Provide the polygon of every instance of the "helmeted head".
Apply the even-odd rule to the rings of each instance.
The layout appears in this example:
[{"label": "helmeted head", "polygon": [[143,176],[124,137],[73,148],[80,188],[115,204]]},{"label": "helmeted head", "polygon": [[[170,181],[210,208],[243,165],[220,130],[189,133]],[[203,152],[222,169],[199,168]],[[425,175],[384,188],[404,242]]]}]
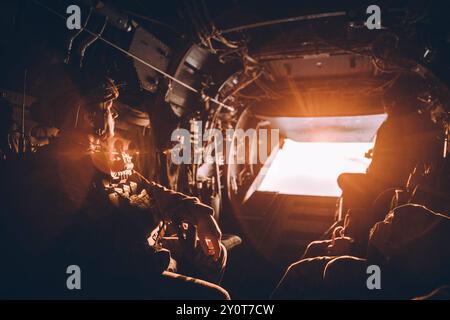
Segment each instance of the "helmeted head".
[{"label": "helmeted head", "polygon": [[117,115],[116,114],[113,108],[113,101],[118,98],[119,94],[118,90],[113,81],[107,77],[101,76],[86,75],[81,85],[81,97],[78,103],[75,124],[75,128],[79,127],[82,129],[87,131],[97,139],[105,139],[114,136],[114,129],[115,125],[114,120]]},{"label": "helmeted head", "polygon": [[383,103],[385,111],[389,116],[396,115],[400,115],[416,111],[419,105],[418,95],[422,89],[422,83],[418,76],[404,74],[406,75],[400,75],[383,93]]},{"label": "helmeted head", "polygon": [[52,81],[52,85],[45,88],[39,94],[37,103],[31,109],[34,120],[40,124],[45,126],[58,128],[63,134],[73,130],[85,135],[89,134],[97,138],[103,139],[114,135],[114,116],[113,101],[118,98],[119,94],[118,90],[113,81],[101,73],[81,71],[77,69],[73,69],[67,66],[60,66],[59,68],[55,68],[54,72],[48,76],[48,81]]},{"label": "helmeted head", "polygon": [[62,65],[50,79],[56,79],[53,86],[45,92],[41,92],[41,96],[36,105],[32,107],[34,119],[42,126],[55,128],[59,129],[58,151],[66,150],[67,154],[74,155],[90,154],[95,166],[101,171],[107,174],[117,166],[111,165],[117,162],[113,160],[117,157],[114,148],[115,122],[117,114],[112,103],[119,97],[119,91],[113,81],[100,72],[85,72]]},{"label": "helmeted head", "polygon": [[96,168],[107,175],[130,169],[131,164],[121,145],[121,141],[120,137],[114,137],[115,133],[115,120],[117,113],[113,106],[113,102],[119,97],[119,92],[117,87],[112,80],[101,75],[93,74],[85,74],[82,82],[80,86],[82,94],[79,104],[79,113],[77,117],[77,127],[82,131],[88,134],[92,161]]}]

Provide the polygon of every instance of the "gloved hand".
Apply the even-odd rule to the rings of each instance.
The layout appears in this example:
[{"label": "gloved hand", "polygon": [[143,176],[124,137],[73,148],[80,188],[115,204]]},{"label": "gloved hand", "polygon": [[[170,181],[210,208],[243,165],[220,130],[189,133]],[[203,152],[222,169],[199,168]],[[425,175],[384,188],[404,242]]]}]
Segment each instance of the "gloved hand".
[{"label": "gloved hand", "polygon": [[214,261],[216,261],[219,259],[221,252],[220,242],[222,234],[218,225],[213,216],[214,210],[210,207],[200,203],[195,203],[189,210],[193,219],[191,223],[197,227],[197,234],[200,245],[204,253],[208,256],[212,256]]},{"label": "gloved hand", "polygon": [[190,225],[184,224],[179,228],[177,236],[163,237],[162,240],[162,247],[168,249],[170,252],[172,257],[176,262],[177,267],[175,272],[201,279],[214,283],[219,284],[223,275],[227,261],[227,251],[224,245],[220,243],[220,256],[216,260],[214,255],[207,255],[204,250],[203,246],[199,245],[197,240],[198,236],[197,227]]},{"label": "gloved hand", "polygon": [[222,235],[219,227],[213,216],[214,212],[213,208],[202,203],[198,198],[189,196],[166,188],[153,182],[148,182],[146,188],[154,202],[161,216],[161,220],[168,221],[174,221],[178,223],[187,223],[196,226],[198,239],[203,252],[207,255],[213,257],[214,261],[219,260],[221,249],[219,244]]},{"label": "gloved hand", "polygon": [[197,225],[197,229],[199,241],[202,248],[205,254],[212,256],[214,261],[218,260],[220,256],[221,248],[220,246],[221,232],[213,216],[208,215],[198,220]]}]

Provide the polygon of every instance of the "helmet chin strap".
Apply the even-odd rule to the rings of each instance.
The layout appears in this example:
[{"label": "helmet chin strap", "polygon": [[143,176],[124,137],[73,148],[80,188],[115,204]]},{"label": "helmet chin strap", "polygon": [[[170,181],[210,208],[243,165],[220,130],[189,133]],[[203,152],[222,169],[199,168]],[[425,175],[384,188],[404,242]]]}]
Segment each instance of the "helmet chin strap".
[{"label": "helmet chin strap", "polygon": [[75,119],[74,128],[77,128],[78,126],[79,119],[79,115],[81,107],[81,105],[78,105]]}]

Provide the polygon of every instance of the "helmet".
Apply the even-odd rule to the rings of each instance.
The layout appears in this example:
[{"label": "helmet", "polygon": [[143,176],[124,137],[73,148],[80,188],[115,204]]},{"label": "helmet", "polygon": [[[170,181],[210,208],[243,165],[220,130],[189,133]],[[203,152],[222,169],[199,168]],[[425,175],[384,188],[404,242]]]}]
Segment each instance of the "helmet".
[{"label": "helmet", "polygon": [[399,76],[398,76],[391,86],[386,89],[383,93],[383,101],[385,106],[392,105],[395,101],[394,111],[399,112],[403,112],[414,111],[418,109],[419,103],[417,96],[423,89],[423,84],[422,79],[415,75],[410,75],[404,74]]},{"label": "helmet", "polygon": [[118,87],[114,84],[114,81],[107,77],[103,76],[94,76],[90,74],[88,75],[86,74],[81,85],[81,90],[83,102],[84,106],[88,108],[95,105],[117,99],[119,95]]}]

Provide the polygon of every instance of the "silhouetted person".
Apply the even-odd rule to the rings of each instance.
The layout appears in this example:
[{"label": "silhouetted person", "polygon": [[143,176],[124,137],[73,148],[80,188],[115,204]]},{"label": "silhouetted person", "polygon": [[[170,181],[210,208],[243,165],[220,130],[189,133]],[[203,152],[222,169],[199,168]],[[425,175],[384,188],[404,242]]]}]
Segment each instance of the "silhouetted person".
[{"label": "silhouetted person", "polygon": [[[146,191],[150,205],[142,210],[115,205],[104,189],[103,181],[111,177],[111,171],[124,169],[124,157],[112,152],[110,141],[114,134],[113,100],[118,97],[118,91],[112,81],[104,77],[93,75],[82,77],[76,72],[62,68],[60,74],[60,81],[35,110],[42,125],[60,129],[58,135],[50,139],[50,143],[22,161],[13,162],[7,175],[2,181],[2,202],[4,206],[0,216],[1,249],[5,259],[1,266],[3,278],[0,295],[11,298],[137,298],[227,298],[228,294],[221,287],[196,279],[186,280],[183,276],[165,272],[169,264],[169,253],[149,246],[147,239],[160,220],[177,223],[186,222],[197,227],[200,251],[211,259],[219,259],[221,255],[220,230],[212,216],[213,209],[203,204],[196,198],[172,191],[152,182],[142,182],[142,188]],[[79,265],[82,273],[82,290],[69,290],[66,286],[66,268],[70,265]]]},{"label": "silhouetted person", "polygon": [[[377,249],[373,250],[373,243],[383,238],[388,239],[387,234],[372,231],[368,252],[366,246],[369,231],[374,224],[385,219],[392,197],[391,189],[404,186],[409,175],[418,163],[427,162],[439,162],[442,154],[442,144],[439,128],[433,124],[426,114],[419,114],[416,108],[407,108],[417,102],[413,98],[416,93],[407,80],[400,78],[396,84],[385,93],[384,97],[386,110],[388,117],[378,131],[373,153],[373,160],[365,174],[342,174],[339,178],[339,184],[343,190],[344,208],[352,208],[346,217],[345,229],[336,230],[338,235],[335,240],[317,241],[310,244],[301,260],[291,265],[274,293],[273,298],[323,298],[336,297],[340,298],[369,296],[365,284],[367,277],[366,268],[371,262],[385,265],[386,253],[380,254]],[[402,218],[401,223],[396,225],[396,234],[400,239],[402,228],[422,228],[421,222],[438,216],[448,230],[448,220],[423,207],[409,205],[394,209],[393,213]],[[396,282],[396,274],[400,274],[403,266],[408,270],[406,259],[420,259],[422,254],[417,254],[407,257],[409,249],[411,253],[422,249],[423,243],[415,240],[414,246],[402,247],[402,267],[389,263],[388,267],[394,285],[387,294],[400,296],[408,294],[407,279],[412,281],[410,276]],[[433,285],[446,284],[447,278],[443,278],[444,283],[439,283],[439,276],[433,278],[433,270],[428,273],[430,281],[421,284],[424,288],[433,289]],[[439,238],[443,233],[434,237],[430,229],[426,238],[418,237],[422,240],[429,239],[435,243],[439,243]],[[427,259],[420,261],[436,266],[431,254]],[[432,194],[442,194],[442,191],[432,190]],[[396,293],[395,285],[402,287]],[[390,251],[387,260],[394,256]],[[399,252],[395,252],[395,258],[400,257]],[[401,247],[398,242],[390,245]],[[422,269],[417,270],[427,271],[424,264]],[[420,286],[412,289],[419,291]],[[360,253],[356,258],[355,251]],[[444,254],[447,263],[449,258]],[[438,271],[445,273],[443,268]],[[447,174],[442,178],[447,180]]]},{"label": "silhouetted person", "polygon": [[[370,208],[379,194],[386,190],[404,187],[410,174],[418,163],[440,158],[442,147],[440,132],[436,125],[431,120],[428,114],[422,114],[418,113],[417,88],[417,82],[402,75],[392,86],[385,91],[383,98],[384,106],[387,118],[378,129],[372,155],[372,160],[365,174],[351,173],[343,173],[338,178],[338,184],[342,190],[344,215],[351,208],[365,209]],[[372,221],[373,224],[380,219]]]},{"label": "silhouetted person", "polygon": [[[286,272],[273,294],[273,298],[280,299],[308,299],[312,298],[355,299],[380,298],[410,299],[418,296],[427,294],[433,290],[450,283],[450,253],[448,246],[450,231],[450,219],[447,214],[436,213],[420,205],[408,204],[393,209],[383,221],[377,223],[371,230],[368,248],[367,258],[361,258],[348,255],[340,256],[327,256],[305,259],[291,265]],[[381,281],[381,290],[370,290],[367,285],[368,279],[375,271],[368,272],[368,266],[379,266]]]}]

